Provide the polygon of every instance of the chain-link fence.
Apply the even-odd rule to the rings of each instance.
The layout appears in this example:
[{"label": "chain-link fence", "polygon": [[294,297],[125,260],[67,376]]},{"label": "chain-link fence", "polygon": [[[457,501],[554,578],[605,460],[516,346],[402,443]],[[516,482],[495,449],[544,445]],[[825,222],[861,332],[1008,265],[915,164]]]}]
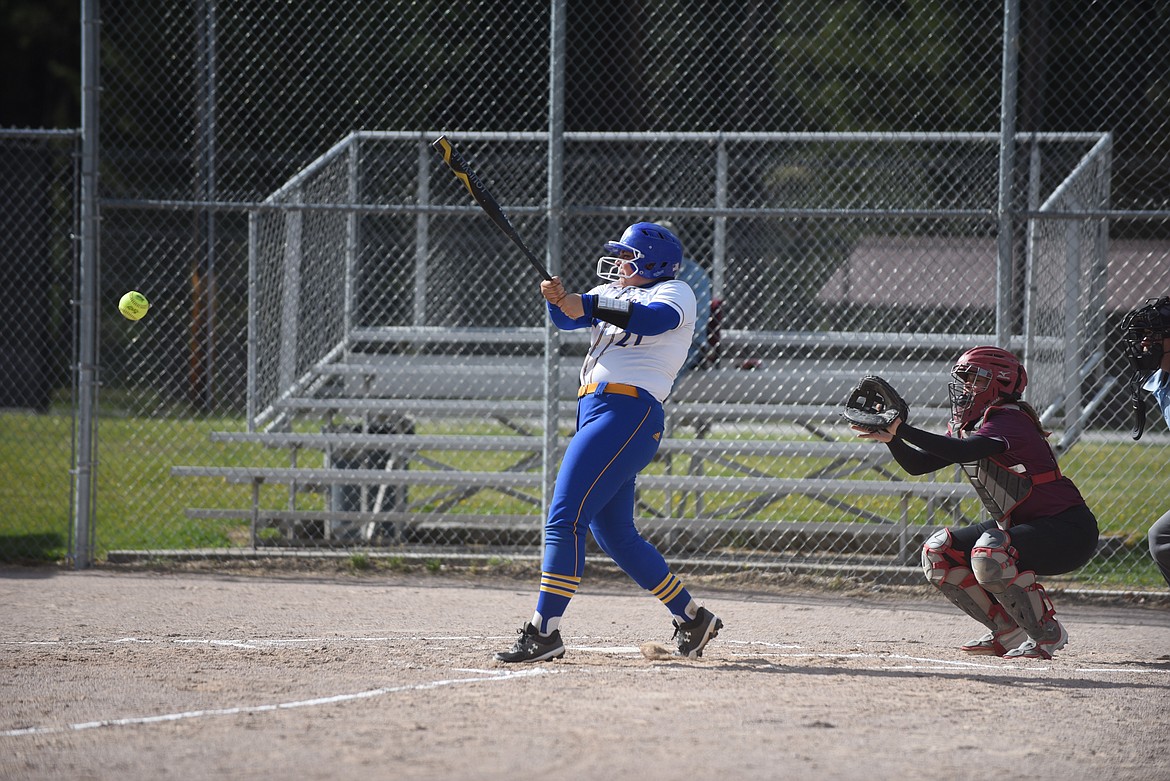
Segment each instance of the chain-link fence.
[{"label": "chain-link fence", "polygon": [[[102,3],[100,378],[94,540],[99,557],[168,550],[238,553],[336,550],[408,555],[536,556],[544,506],[571,424],[584,342],[548,328],[534,273],[515,246],[486,219],[429,144],[444,132],[486,180],[523,238],[575,291],[590,287],[600,246],[638,219],[669,221],[682,239],[706,325],[667,405],[669,436],[639,482],[639,526],[672,560],[843,573],[914,572],[917,546],[934,527],[978,518],[979,504],[957,470],[909,479],[881,448],[854,440],[837,413],[855,378],[870,371],[895,381],[923,425],[945,428],[947,371],[957,354],[976,344],[1002,344],[1024,356],[1032,379],[1028,396],[1053,431],[1063,464],[1099,515],[1104,538],[1099,556],[1073,578],[1089,586],[1145,589],[1160,583],[1144,549],[1144,529],[1164,511],[1157,476],[1168,439],[1160,422],[1137,444],[1129,440],[1128,371],[1117,340],[1120,317],[1149,296],[1170,293],[1170,88],[1170,13],[1127,3],[853,3],[427,3],[270,5],[204,0],[180,8],[140,2]],[[0,413],[20,451],[61,435],[43,411]],[[58,480],[56,527],[68,531],[69,477],[62,465],[21,463],[30,486]],[[121,320],[114,304],[130,288],[145,292],[153,306],[142,322]],[[15,533],[35,529],[46,509],[18,495]],[[35,321],[20,316],[6,330],[25,344]],[[58,395],[70,387],[64,374],[49,384]]]},{"label": "chain-link fence", "polygon": [[72,497],[71,470],[74,455],[73,400],[71,357],[75,352],[76,225],[77,219],[78,135],[76,131],[0,131],[0,241],[6,261],[4,285],[0,286],[0,428],[0,508],[0,548],[4,558],[23,555],[50,559],[63,557],[70,550]]}]

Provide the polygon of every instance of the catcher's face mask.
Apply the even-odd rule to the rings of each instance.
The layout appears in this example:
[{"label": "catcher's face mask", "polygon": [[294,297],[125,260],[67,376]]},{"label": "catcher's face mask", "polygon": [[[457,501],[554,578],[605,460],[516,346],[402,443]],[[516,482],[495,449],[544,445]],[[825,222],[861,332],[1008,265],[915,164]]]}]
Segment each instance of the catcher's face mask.
[{"label": "catcher's face mask", "polygon": [[1134,370],[1147,375],[1160,367],[1164,353],[1164,341],[1170,334],[1170,297],[1159,299],[1148,299],[1146,305],[1129,313],[1123,321],[1122,326],[1127,356]]},{"label": "catcher's face mask", "polygon": [[970,366],[956,366],[951,373],[953,381],[948,384],[952,413],[951,425],[954,430],[961,429],[980,415],[999,393],[992,391],[992,373],[986,369]]},{"label": "catcher's face mask", "polygon": [[1132,407],[1134,414],[1133,440],[1140,440],[1145,426],[1145,400],[1142,394],[1142,381],[1160,367],[1165,353],[1166,340],[1170,335],[1170,296],[1158,299],[1148,298],[1145,305],[1128,313],[1122,323],[1123,338],[1127,358],[1132,368],[1130,381]]},{"label": "catcher's face mask", "polygon": [[1002,399],[1019,399],[1027,385],[1027,376],[1023,366],[1013,354],[997,347],[982,346],[968,350],[958,359],[951,372],[953,380],[948,386],[952,409],[951,431],[959,431],[981,418],[989,406]]}]

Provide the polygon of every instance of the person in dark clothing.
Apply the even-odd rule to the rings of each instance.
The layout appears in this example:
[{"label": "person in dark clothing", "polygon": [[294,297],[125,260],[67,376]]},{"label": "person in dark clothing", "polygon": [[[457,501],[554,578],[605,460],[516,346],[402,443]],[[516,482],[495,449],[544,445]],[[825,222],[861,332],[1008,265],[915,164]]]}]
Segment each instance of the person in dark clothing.
[{"label": "person in dark clothing", "polygon": [[[1133,439],[1140,439],[1145,427],[1145,392],[1152,396],[1166,423],[1170,428],[1170,297],[1148,298],[1144,305],[1128,313],[1121,324],[1127,355],[1133,369],[1132,386],[1135,423]],[[1150,553],[1164,579],[1170,586],[1170,511],[1166,511],[1148,530],[1148,544]]]},{"label": "person in dark clothing", "polygon": [[949,390],[952,413],[946,436],[915,428],[900,417],[884,430],[872,432],[853,425],[860,438],[884,442],[899,465],[910,474],[920,475],[959,463],[991,517],[973,525],[940,529],[923,544],[922,565],[928,580],[959,608],[988,629],[984,635],[961,646],[964,652],[1016,658],[1048,659],[1068,642],[1068,636],[1037,576],[1069,573],[1087,563],[1096,551],[1099,533],[1097,520],[1073,482],[1062,473],[1035,410],[1021,398],[1028,382],[1025,368],[1012,352],[986,345],[963,352],[952,369]]}]

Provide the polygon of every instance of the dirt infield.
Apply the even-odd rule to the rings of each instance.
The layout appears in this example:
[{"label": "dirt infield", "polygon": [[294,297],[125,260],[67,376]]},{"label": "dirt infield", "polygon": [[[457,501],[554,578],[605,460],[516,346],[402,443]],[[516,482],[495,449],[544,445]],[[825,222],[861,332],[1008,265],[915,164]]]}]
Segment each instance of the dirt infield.
[{"label": "dirt infield", "polygon": [[0,777],[7,779],[107,778],[476,779],[533,778],[571,779],[790,778],[813,779],[1170,779],[1170,609],[1056,603],[1072,639],[1053,662],[967,657],[953,648],[980,628],[940,599],[735,589],[699,581],[694,590],[727,624],[702,660],[646,660],[637,649],[645,641],[669,642],[671,626],[660,604],[620,578],[587,578],[562,627],[569,650],[563,661],[516,667],[494,663],[490,652],[508,645],[534,605],[534,580],[416,574],[343,577],[83,572],[1,569]]}]

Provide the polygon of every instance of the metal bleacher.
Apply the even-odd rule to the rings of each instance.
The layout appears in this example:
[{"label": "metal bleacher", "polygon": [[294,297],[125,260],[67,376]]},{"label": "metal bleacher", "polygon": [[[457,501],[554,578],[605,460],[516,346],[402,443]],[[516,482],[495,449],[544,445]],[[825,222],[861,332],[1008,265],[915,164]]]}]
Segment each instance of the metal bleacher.
[{"label": "metal bleacher", "polygon": [[[250,495],[233,507],[189,507],[188,517],[247,520],[251,547],[300,545],[485,546],[505,551],[539,545],[545,503],[565,443],[572,433],[582,340],[578,332],[555,335],[529,314],[507,312],[490,328],[431,324],[467,321],[440,291],[457,288],[465,257],[488,243],[464,217],[483,218],[454,187],[439,194],[428,133],[362,132],[350,134],[270,195],[249,217],[248,394],[243,430],[215,432],[226,462],[172,466],[171,475],[250,487]],[[1095,271],[1108,237],[1094,222],[1059,222],[1029,228],[1023,334],[997,321],[997,333],[960,333],[953,322],[912,322],[915,312],[951,306],[954,285],[978,286],[974,276],[935,275],[940,297],[903,312],[900,331],[860,330],[848,318],[809,330],[723,329],[718,335],[719,358],[681,376],[666,404],[667,428],[657,459],[638,479],[640,528],[667,552],[726,557],[750,548],[795,557],[826,548],[844,554],[867,551],[903,566],[934,525],[961,519],[973,496],[957,469],[914,479],[891,467],[885,447],[857,440],[838,416],[845,395],[862,374],[877,373],[891,381],[910,403],[912,422],[941,431],[948,416],[945,384],[950,361],[969,346],[998,343],[1025,358],[1032,380],[1027,397],[1046,421],[1060,422],[1059,451],[1071,447],[1112,384],[1100,371],[1103,277]],[[715,297],[731,261],[727,241],[732,186],[725,171],[733,143],[762,145],[777,155],[805,144],[831,159],[858,144],[880,157],[883,144],[903,144],[914,165],[931,166],[930,143],[958,144],[974,150],[995,148],[997,134],[930,134],[839,139],[829,134],[721,134],[680,137],[650,133],[612,138],[603,134],[566,135],[574,155],[603,155],[637,144],[710,144],[694,165],[710,165],[711,205],[712,237],[709,249]],[[1046,140],[1073,146],[1075,164],[1037,209],[1056,209],[1067,199],[1108,199],[1108,135]],[[501,162],[545,152],[543,134],[468,134],[464,137],[492,141]],[[984,235],[996,200],[988,189],[953,227],[956,236]],[[370,317],[361,302],[373,279],[394,290],[394,313]],[[232,448],[280,450],[287,465],[259,464],[226,455]],[[516,193],[516,215],[543,219],[542,192]],[[993,312],[1008,314],[1011,289],[989,274]],[[1000,271],[996,257],[980,258],[955,272]],[[904,276],[884,289],[892,295],[920,287]],[[577,203],[574,219],[605,212]],[[949,231],[934,227],[923,239],[929,246]],[[278,507],[266,485],[287,488]],[[900,311],[897,297],[874,307]],[[886,216],[914,208],[890,203]],[[845,312],[852,305],[839,298],[832,305]],[[996,155],[975,155],[990,166]],[[403,160],[416,167],[403,177]],[[859,170],[842,164],[842,177]],[[832,203],[816,214],[833,216]]]}]

